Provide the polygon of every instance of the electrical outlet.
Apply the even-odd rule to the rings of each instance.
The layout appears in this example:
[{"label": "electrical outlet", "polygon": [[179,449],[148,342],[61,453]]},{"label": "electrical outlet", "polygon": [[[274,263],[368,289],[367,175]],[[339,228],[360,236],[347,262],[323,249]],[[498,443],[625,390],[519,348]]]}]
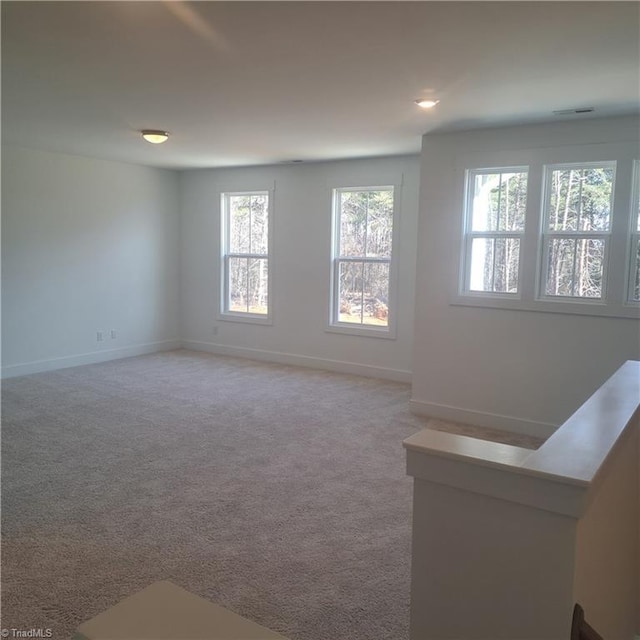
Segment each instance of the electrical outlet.
[{"label": "electrical outlet", "polygon": [[117,334],[116,330],[111,329],[110,334],[111,339],[115,339],[117,338]]},{"label": "electrical outlet", "polygon": [[104,340],[104,335],[102,331],[97,331],[96,335],[96,339],[99,343],[100,342]]},{"label": "electrical outlet", "polygon": [[216,326],[214,326],[212,330],[212,334],[215,336],[218,335],[218,327]]}]

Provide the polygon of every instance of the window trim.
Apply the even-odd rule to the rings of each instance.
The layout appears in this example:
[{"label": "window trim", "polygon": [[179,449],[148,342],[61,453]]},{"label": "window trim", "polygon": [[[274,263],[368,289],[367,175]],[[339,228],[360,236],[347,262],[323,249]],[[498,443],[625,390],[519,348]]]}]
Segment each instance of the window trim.
[{"label": "window trim", "polygon": [[640,269],[640,265],[637,264],[637,257],[638,245],[640,242],[640,159],[633,160],[632,171],[632,180],[631,197],[629,209],[629,240],[627,244],[627,270],[625,288],[626,299],[625,304],[632,308],[640,307],[640,300],[633,297],[636,278]]},{"label": "window trim", "polygon": [[[398,311],[397,296],[397,271],[398,253],[397,246],[399,234],[399,203],[402,190],[402,183],[392,182],[376,185],[352,186],[344,186],[334,187],[331,191],[331,229],[330,252],[329,304],[326,331],[364,337],[371,337],[387,339],[395,339],[397,334],[397,315]],[[336,251],[340,245],[340,220],[338,203],[340,194],[346,192],[376,191],[391,190],[393,194],[392,231],[391,258],[340,258]],[[388,322],[387,326],[366,325],[339,321],[339,303],[338,299],[339,285],[339,263],[346,261],[389,264],[389,289]]]},{"label": "window trim", "polygon": [[[543,172],[542,196],[540,216],[540,225],[538,239],[538,259],[536,273],[536,300],[554,303],[570,302],[594,306],[607,306],[609,273],[610,269],[610,250],[613,234],[614,206],[617,184],[617,174],[618,162],[614,160],[560,163],[545,163],[542,168]],[[592,168],[604,168],[609,166],[613,171],[610,204],[610,218],[608,231],[585,232],[580,230],[556,232],[547,230],[552,181],[551,177],[552,171]],[[550,238],[593,239],[602,239],[604,243],[601,297],[591,298],[584,296],[556,296],[544,293],[546,287],[549,244]]]},{"label": "window trim", "polygon": [[[456,194],[451,201],[456,237],[455,245],[451,246],[453,270],[449,283],[449,302],[452,306],[617,318],[626,319],[640,319],[639,305],[628,301],[628,284],[630,276],[629,241],[632,164],[638,160],[637,144],[626,141],[579,144],[562,144],[553,146],[463,151],[452,158],[451,167],[453,173],[451,184]],[[541,298],[537,295],[540,290],[540,258],[541,248],[539,239],[542,222],[544,167],[551,164],[600,165],[612,161],[616,162],[616,184],[613,206],[610,253],[608,257],[609,271],[606,299]],[[518,299],[464,293],[462,288],[464,235],[466,196],[466,170],[507,167],[529,166],[529,174],[524,246],[521,247],[522,297]]]},{"label": "window trim", "polygon": [[[220,285],[217,320],[243,323],[269,325],[273,325],[273,245],[274,229],[273,210],[275,189],[271,188],[257,189],[220,191]],[[229,201],[232,196],[251,196],[254,195],[267,195],[268,239],[267,254],[239,253],[233,253],[229,251],[230,243],[230,216]],[[234,257],[267,259],[268,268],[268,310],[267,314],[261,314],[228,310],[229,292],[229,259]]]},{"label": "window trim", "polygon": [[[506,300],[522,300],[522,288],[523,266],[522,251],[526,237],[527,216],[529,205],[529,166],[520,164],[483,167],[466,168],[464,178],[464,208],[462,230],[462,248],[460,255],[458,294],[467,298]],[[507,172],[523,172],[527,174],[527,203],[525,211],[525,225],[522,231],[518,232],[508,231],[486,231],[478,232],[472,230],[473,202],[472,188],[475,181],[475,176]],[[516,293],[488,291],[479,291],[470,289],[471,261],[472,244],[475,238],[493,238],[519,239],[518,276],[518,288]]]}]

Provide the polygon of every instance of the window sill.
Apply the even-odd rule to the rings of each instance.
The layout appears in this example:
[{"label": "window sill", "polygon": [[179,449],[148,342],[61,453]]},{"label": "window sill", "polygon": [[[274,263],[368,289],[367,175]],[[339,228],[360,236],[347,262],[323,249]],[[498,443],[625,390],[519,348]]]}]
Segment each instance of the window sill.
[{"label": "window sill", "polygon": [[232,322],[263,325],[273,325],[272,317],[263,315],[235,312],[226,312],[218,314],[217,319],[220,321]]},{"label": "window sill", "polygon": [[450,301],[451,306],[463,306],[531,312],[554,313],[569,315],[580,315],[629,319],[640,319],[640,305],[631,303],[625,304],[609,304],[599,301],[585,301],[572,299],[560,300],[541,299],[537,300],[507,299],[503,297],[475,296],[456,295]]},{"label": "window sill", "polygon": [[324,331],[331,333],[336,333],[354,336],[375,338],[388,339],[392,340],[396,339],[395,331],[387,327],[382,327],[355,325],[344,323],[336,324],[329,324]]}]

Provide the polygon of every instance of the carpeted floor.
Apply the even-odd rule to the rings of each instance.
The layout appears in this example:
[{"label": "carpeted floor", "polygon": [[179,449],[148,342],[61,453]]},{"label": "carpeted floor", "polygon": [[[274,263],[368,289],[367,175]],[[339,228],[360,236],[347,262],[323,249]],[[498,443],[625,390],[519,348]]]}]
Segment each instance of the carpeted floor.
[{"label": "carpeted floor", "polygon": [[[54,639],[69,638],[77,625],[158,579],[167,579],[295,640],[398,640],[407,638],[410,560],[411,480],[406,476],[402,440],[428,424],[408,412],[409,386],[385,381],[182,351],[175,351],[5,380],[3,384],[2,480],[2,628],[52,628]],[[432,421],[429,426],[532,447],[539,441]]]}]

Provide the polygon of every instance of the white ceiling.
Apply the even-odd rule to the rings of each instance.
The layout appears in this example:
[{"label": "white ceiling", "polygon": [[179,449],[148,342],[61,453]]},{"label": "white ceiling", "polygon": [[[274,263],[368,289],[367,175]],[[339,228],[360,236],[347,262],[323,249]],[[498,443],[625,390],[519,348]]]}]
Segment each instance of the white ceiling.
[{"label": "white ceiling", "polygon": [[[560,118],[585,118],[638,112],[639,95],[640,5],[634,2],[38,2],[2,2],[2,143],[165,167],[213,167],[410,153],[418,153],[424,132],[557,120],[552,110],[595,106],[595,114]],[[160,147],[144,143],[137,132],[143,128],[167,129],[173,135]],[[429,95],[442,100],[433,111],[421,111],[412,101]]]}]

